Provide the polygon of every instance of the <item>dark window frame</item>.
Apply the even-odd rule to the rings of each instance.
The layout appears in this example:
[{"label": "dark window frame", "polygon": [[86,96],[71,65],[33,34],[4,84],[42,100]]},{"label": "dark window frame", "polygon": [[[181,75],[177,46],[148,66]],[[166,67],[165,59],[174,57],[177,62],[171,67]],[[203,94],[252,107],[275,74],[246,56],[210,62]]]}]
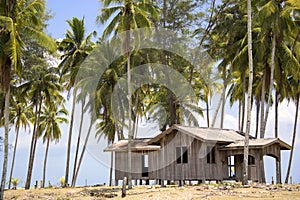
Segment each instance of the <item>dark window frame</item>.
[{"label": "dark window frame", "polygon": [[207,163],[210,164],[215,164],[216,162],[216,157],[215,153],[216,155],[216,150],[214,146],[213,147],[211,146],[207,146],[206,151],[207,149]]},{"label": "dark window frame", "polygon": [[[149,155],[147,154],[142,154],[142,177],[148,177],[149,175],[149,170],[148,172],[149,168]],[[147,157],[147,159],[144,158]]]},{"label": "dark window frame", "polygon": [[179,164],[181,163],[181,147],[176,147],[176,163]]},{"label": "dark window frame", "polygon": [[255,165],[255,158],[253,156],[249,155],[248,156],[248,165]]},{"label": "dark window frame", "polygon": [[188,162],[188,148],[187,146],[184,146],[180,147],[176,147],[176,163],[179,164],[187,164]]}]

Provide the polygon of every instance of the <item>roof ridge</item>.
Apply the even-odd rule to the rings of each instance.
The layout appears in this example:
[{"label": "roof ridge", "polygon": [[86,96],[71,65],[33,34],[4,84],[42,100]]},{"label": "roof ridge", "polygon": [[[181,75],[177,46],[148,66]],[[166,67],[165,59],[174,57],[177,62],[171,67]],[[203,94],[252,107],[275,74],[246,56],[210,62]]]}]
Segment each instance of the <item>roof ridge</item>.
[{"label": "roof ridge", "polygon": [[198,126],[200,127],[192,126],[182,125],[178,124],[174,124],[175,126],[180,127],[195,128],[205,129],[220,130],[224,130],[231,131],[240,132],[240,131],[233,129],[227,128],[223,128],[209,127],[202,127]]}]

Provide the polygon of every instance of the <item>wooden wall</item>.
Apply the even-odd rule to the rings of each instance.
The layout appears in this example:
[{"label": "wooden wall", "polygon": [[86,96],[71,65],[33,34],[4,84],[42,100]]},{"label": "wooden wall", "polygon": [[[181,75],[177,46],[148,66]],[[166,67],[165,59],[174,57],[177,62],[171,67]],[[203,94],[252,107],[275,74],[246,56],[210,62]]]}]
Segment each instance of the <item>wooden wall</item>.
[{"label": "wooden wall", "polygon": [[[241,180],[243,172],[243,149],[224,150],[220,150],[221,146],[214,144],[204,143],[180,132],[174,131],[163,138],[158,142],[162,147],[159,151],[132,152],[132,178],[137,180],[142,179],[159,180],[157,179],[166,180],[198,180],[202,181],[209,180],[222,180],[231,179],[228,175],[228,169],[227,158],[232,155],[236,156],[236,180]],[[253,165],[249,165],[249,179],[256,181],[261,181],[260,177],[260,167],[262,166],[262,162],[263,155],[268,155],[277,156],[280,151],[280,147],[277,145],[272,145],[274,146],[262,149],[250,149],[249,155],[253,156],[255,158],[255,162]],[[115,171],[115,180],[122,180],[124,176],[127,176],[127,167],[128,163],[127,152],[116,152],[115,161],[116,170]],[[176,147],[182,147],[187,145],[188,149],[188,163],[176,164]],[[142,177],[142,154],[149,154],[149,178]],[[215,146],[215,163],[207,163],[206,152],[207,146]]]}]

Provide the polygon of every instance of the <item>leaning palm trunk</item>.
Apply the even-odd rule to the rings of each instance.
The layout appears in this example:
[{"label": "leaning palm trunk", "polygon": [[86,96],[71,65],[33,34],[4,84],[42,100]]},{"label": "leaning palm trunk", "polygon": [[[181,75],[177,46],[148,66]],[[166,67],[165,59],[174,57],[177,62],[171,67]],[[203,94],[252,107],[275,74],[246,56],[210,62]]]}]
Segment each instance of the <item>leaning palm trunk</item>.
[{"label": "leaning palm trunk", "polygon": [[38,102],[36,106],[36,110],[34,127],[32,139],[31,144],[29,161],[27,175],[25,186],[25,189],[29,189],[30,187],[31,180],[33,168],[34,160],[35,156],[35,152],[37,143],[37,137],[39,130],[38,131],[39,127],[38,125],[40,122],[40,117],[42,105],[42,96],[38,97]]},{"label": "leaning palm trunk", "polygon": [[41,188],[44,188],[45,187],[46,173],[47,160],[48,156],[48,152],[50,143],[50,139],[48,137],[47,141],[44,160],[43,174],[43,178]]},{"label": "leaning palm trunk", "polygon": [[70,160],[71,146],[72,135],[73,125],[75,109],[76,101],[77,91],[74,87],[73,92],[73,98],[72,107],[70,123],[69,132],[68,140],[67,153],[66,163],[65,176],[65,180],[64,187],[67,187],[68,185],[69,169]]},{"label": "leaning palm trunk", "polygon": [[75,186],[76,182],[80,168],[85,152],[86,148],[89,138],[93,124],[94,120],[92,118],[90,124],[88,131],[88,132],[85,139],[84,145],[82,149],[78,164],[75,174],[74,179],[74,184]]},{"label": "leaning palm trunk", "polygon": [[221,105],[224,100],[222,99],[226,96],[224,95],[226,92],[227,86],[228,85],[224,84],[224,87],[220,98],[215,111],[211,125],[211,127],[214,127],[216,122],[216,119],[220,109]]},{"label": "leaning palm trunk", "polygon": [[295,144],[297,131],[297,127],[298,123],[297,124],[298,118],[299,107],[300,93],[297,94],[296,103],[296,109],[294,125],[293,135],[292,142],[292,147],[290,155],[288,167],[286,176],[285,181],[285,182],[287,185],[288,181],[290,174],[292,163],[294,151]]},{"label": "leaning palm trunk", "polygon": [[15,161],[15,157],[17,148],[19,133],[19,128],[17,128],[16,132],[16,136],[14,146],[13,155],[12,160],[10,173],[9,180],[8,189],[11,189],[11,181],[13,173],[14,165]]},{"label": "leaning palm trunk", "polygon": [[2,172],[1,188],[0,193],[0,199],[3,199],[4,191],[6,180],[7,167],[8,159],[8,142],[9,124],[9,115],[10,97],[10,86],[8,83],[8,88],[5,95],[5,105],[4,116],[5,120],[4,133],[4,154]]},{"label": "leaning palm trunk", "polygon": [[[32,155],[33,148],[35,139],[35,134],[37,125],[38,111],[39,110],[38,105],[38,101],[35,106],[34,126],[32,135],[31,142],[30,153],[29,160],[31,159]],[[26,182],[28,182],[26,179],[25,188],[25,189],[29,189],[30,187],[30,180],[29,183]],[[27,174],[29,174],[29,169],[30,165],[29,165],[28,166],[28,170]],[[29,164],[30,164],[30,160],[29,162]]]},{"label": "leaning palm trunk", "polygon": [[211,126],[210,125],[210,121],[209,110],[210,109],[209,106],[209,101],[208,96],[206,102],[205,100],[206,106],[206,112],[207,110],[206,114],[207,122],[207,127]]},{"label": "leaning palm trunk", "polygon": [[75,187],[75,176],[77,165],[78,156],[80,144],[82,129],[83,122],[84,112],[85,101],[83,99],[81,107],[81,113],[80,124],[78,136],[77,141],[75,156],[74,162],[73,173],[72,182],[71,186],[74,187]]},{"label": "leaning palm trunk", "polygon": [[[274,32],[272,44],[271,64],[271,70],[270,81],[269,92],[268,101],[266,107],[264,119],[262,116],[261,131],[261,138],[264,138],[266,129],[266,126],[268,118],[270,107],[272,95],[274,78],[275,59],[276,43],[276,37],[275,32]],[[279,172],[279,165],[277,162],[279,161],[276,161],[276,166],[277,182],[280,183],[281,183],[281,175]],[[266,182],[265,178],[264,161],[262,161],[261,173],[262,175],[262,182]],[[264,112],[264,110],[261,111]]]},{"label": "leaning palm trunk", "polygon": [[272,48],[271,63],[271,68],[270,83],[269,90],[268,101],[266,106],[265,117],[262,124],[261,123],[262,128],[261,133],[263,137],[265,134],[266,126],[268,118],[270,108],[272,93],[274,85],[273,84],[274,80],[274,76],[275,60],[276,42],[276,37],[275,32],[274,32],[272,44]]},{"label": "leaning palm trunk", "polygon": [[248,32],[248,50],[249,70],[249,81],[248,90],[247,109],[247,120],[245,137],[244,152],[243,171],[243,179],[242,181],[243,185],[249,184],[248,183],[248,164],[249,144],[249,139],[251,120],[251,107],[252,109],[251,102],[252,94],[253,74],[253,69],[252,40],[252,27],[251,8],[251,0],[247,0],[247,6],[248,24],[247,28]]}]

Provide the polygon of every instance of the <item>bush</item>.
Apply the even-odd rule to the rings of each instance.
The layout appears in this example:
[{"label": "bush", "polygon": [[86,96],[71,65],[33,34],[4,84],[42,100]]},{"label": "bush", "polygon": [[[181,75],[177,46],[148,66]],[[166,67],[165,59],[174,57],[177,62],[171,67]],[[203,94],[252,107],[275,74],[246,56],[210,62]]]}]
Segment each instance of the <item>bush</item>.
[{"label": "bush", "polygon": [[13,186],[13,189],[16,189],[19,183],[19,178],[11,178],[11,182]]},{"label": "bush", "polygon": [[59,178],[61,186],[63,187],[65,184],[65,179],[66,178],[62,177],[60,178]]}]

